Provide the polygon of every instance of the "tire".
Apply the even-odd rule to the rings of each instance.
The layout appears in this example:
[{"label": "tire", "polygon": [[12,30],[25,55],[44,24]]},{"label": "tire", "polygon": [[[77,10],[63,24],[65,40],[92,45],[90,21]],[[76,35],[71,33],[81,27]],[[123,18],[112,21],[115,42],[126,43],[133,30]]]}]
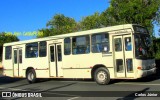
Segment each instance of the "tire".
[{"label": "tire", "polygon": [[28,82],[31,84],[36,82],[36,74],[34,69],[30,69],[27,73],[26,77]]},{"label": "tire", "polygon": [[102,67],[101,67],[97,69],[96,70],[94,73],[94,80],[95,80],[97,84],[104,85],[109,84],[110,80],[110,76],[109,72],[106,68]]}]

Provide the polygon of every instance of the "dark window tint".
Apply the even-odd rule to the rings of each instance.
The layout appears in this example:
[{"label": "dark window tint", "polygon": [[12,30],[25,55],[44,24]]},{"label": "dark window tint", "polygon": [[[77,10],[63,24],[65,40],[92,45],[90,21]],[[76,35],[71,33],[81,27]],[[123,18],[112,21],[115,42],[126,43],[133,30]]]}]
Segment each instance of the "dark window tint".
[{"label": "dark window tint", "polygon": [[57,50],[58,54],[58,61],[62,61],[62,56],[61,45],[57,45],[57,48],[58,52]]},{"label": "dark window tint", "polygon": [[64,41],[64,55],[70,55],[71,51],[71,43],[70,38],[65,38]]},{"label": "dark window tint", "polygon": [[106,33],[100,33],[102,34],[98,34],[92,35],[92,51],[93,53],[97,53],[102,52],[102,51],[104,48],[104,46],[107,52],[109,51],[109,35]]},{"label": "dark window tint", "polygon": [[73,54],[86,54],[90,52],[90,40],[88,34],[87,36],[83,36],[75,37],[72,38],[72,50]]},{"label": "dark window tint", "polygon": [[45,57],[46,55],[46,47],[47,49],[46,45],[46,41],[43,41],[39,43],[39,57]]},{"label": "dark window tint", "polygon": [[116,59],[116,64],[117,72],[123,72],[123,60],[121,59]]},{"label": "dark window tint", "polygon": [[14,64],[17,64],[17,50],[14,50]]},{"label": "dark window tint", "polygon": [[19,63],[22,63],[22,49],[20,49],[19,52]]},{"label": "dark window tint", "polygon": [[54,46],[50,46],[50,61],[52,62],[56,61],[54,59]]},{"label": "dark window tint", "polygon": [[7,59],[11,59],[12,51],[12,47],[11,46],[7,46],[6,48],[5,46],[5,57],[6,61]]},{"label": "dark window tint", "polygon": [[26,44],[26,58],[33,58],[38,57],[38,43],[36,42],[37,43],[32,43]]},{"label": "dark window tint", "polygon": [[133,72],[133,64],[132,59],[126,59],[127,68],[127,72]]},{"label": "dark window tint", "polygon": [[115,40],[114,38],[115,47],[115,51],[122,51],[122,45],[121,38],[116,38]]}]

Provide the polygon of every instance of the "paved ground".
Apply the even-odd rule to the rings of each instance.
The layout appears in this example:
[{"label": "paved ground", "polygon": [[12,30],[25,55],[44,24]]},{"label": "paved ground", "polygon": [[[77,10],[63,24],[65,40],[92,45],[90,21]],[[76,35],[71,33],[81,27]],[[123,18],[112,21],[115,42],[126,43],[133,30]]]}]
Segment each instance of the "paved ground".
[{"label": "paved ground", "polygon": [[[112,100],[160,100],[160,71],[158,70],[157,74],[140,79],[136,80],[112,80],[109,85],[99,85],[94,82],[95,81],[89,80],[85,80],[59,79],[53,79],[41,80],[37,83],[33,84],[28,84],[28,82],[24,79],[13,78],[5,77],[0,77],[0,99],[12,99],[14,100],[21,99],[28,100],[28,98],[24,98],[20,97],[23,96],[41,96],[42,94],[42,98],[29,98],[34,100],[37,99],[58,100],[107,100],[105,99]],[[5,96],[7,91],[10,95],[11,93],[12,98],[4,97],[2,98],[2,95]],[[149,92],[151,95],[152,93],[152,97],[147,96]],[[159,97],[155,96],[157,94]],[[33,93],[37,93],[38,94],[33,94]],[[22,94],[17,94],[20,93]],[[134,96],[137,95],[139,96]]]},{"label": "paved ground", "polygon": [[[28,82],[24,79],[15,79],[7,77],[1,77],[0,80],[0,91],[3,92],[9,91],[10,93],[12,90],[12,96],[16,96],[13,98],[0,98],[3,99],[25,99],[27,100],[28,98],[25,98],[17,97],[16,98],[17,94],[13,94],[13,90],[15,92],[26,93],[39,92],[44,97],[40,98],[36,98],[39,99],[44,99],[44,98],[49,100],[52,99],[57,100],[55,99],[62,100],[104,100],[108,99],[115,100],[135,100],[133,99],[140,100],[159,100],[160,98],[158,97],[144,97],[145,93],[147,95],[146,91],[150,91],[150,93],[158,94],[160,97],[160,77],[157,73],[157,75],[154,75],[137,80],[118,80],[110,81],[112,82],[108,85],[99,85],[94,82],[95,81],[89,80],[74,80],[70,79],[64,80],[56,79],[44,80],[37,82],[39,83],[32,84],[28,84]],[[141,96],[135,96],[135,94],[138,95],[138,94],[142,95],[143,93],[143,97]],[[37,99],[35,98],[29,98],[30,99]]]}]

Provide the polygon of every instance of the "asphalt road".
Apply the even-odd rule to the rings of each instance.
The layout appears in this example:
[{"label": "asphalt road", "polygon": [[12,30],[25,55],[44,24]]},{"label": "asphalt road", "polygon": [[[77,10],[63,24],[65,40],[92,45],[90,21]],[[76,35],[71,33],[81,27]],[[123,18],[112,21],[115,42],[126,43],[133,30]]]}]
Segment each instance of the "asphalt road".
[{"label": "asphalt road", "polygon": [[[27,95],[28,97],[28,93],[34,93],[36,92],[38,94],[32,94],[32,96],[42,96],[42,99],[41,97],[37,98],[33,97],[29,99],[37,99],[60,100],[107,100],[105,99],[112,100],[160,100],[160,75],[156,74],[151,76],[136,80],[112,80],[110,84],[108,85],[99,85],[95,82],[91,80],[83,80],[63,79],[57,79],[41,80],[37,83],[33,84],[28,84],[28,82],[24,79],[17,79],[6,77],[0,77],[0,90],[1,94],[0,95],[6,96],[6,94],[2,94],[3,91],[3,93],[10,92],[12,97],[12,98],[5,97],[1,98],[0,99],[11,99],[15,100],[20,99],[24,99],[29,100],[27,99],[29,98],[22,98],[22,94],[23,96]],[[147,96],[148,92],[146,91],[149,91],[149,93],[152,93],[152,97]],[[19,96],[18,93],[22,93]],[[155,96],[159,94],[159,97]]]}]

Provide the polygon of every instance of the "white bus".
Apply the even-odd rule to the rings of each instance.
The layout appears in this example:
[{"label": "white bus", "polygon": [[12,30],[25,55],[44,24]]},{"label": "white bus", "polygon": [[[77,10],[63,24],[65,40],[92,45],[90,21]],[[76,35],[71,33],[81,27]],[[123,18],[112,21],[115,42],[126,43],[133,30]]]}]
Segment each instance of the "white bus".
[{"label": "white bus", "polygon": [[80,78],[85,79],[92,78],[99,84],[108,84],[110,81],[110,79],[135,79],[150,75],[156,73],[156,67],[155,60],[153,57],[153,51],[151,47],[152,44],[150,36],[146,28],[139,25],[131,24],[123,24],[125,25],[120,25],[84,31],[65,34],[62,35],[52,36],[30,40],[17,42],[7,43],[3,45],[3,75],[6,76],[13,77],[26,78],[29,83],[34,83],[39,78],[73,78],[75,79]]}]

